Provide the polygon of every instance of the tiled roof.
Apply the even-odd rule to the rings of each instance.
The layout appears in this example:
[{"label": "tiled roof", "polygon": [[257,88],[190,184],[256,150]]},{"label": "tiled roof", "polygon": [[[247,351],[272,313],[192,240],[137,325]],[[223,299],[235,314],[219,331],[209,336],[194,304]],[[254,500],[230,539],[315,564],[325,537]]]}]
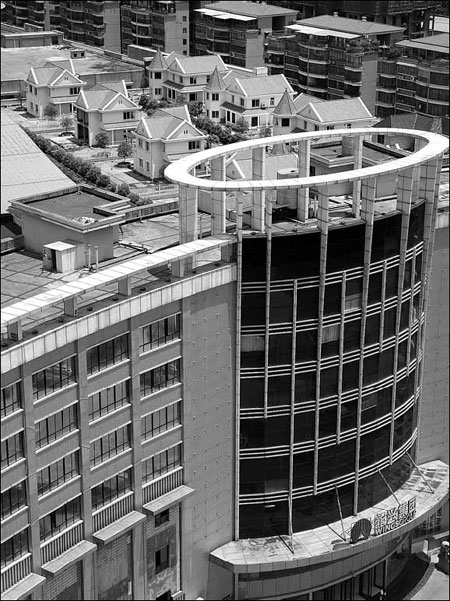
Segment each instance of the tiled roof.
[{"label": "tiled roof", "polygon": [[[227,67],[219,55],[207,55],[201,56],[176,58],[173,60],[177,60],[182,69],[185,74],[192,74],[192,75],[204,73],[212,73],[215,68],[217,68],[221,71],[226,71]],[[169,68],[171,67],[174,61],[169,62]]]},{"label": "tiled roof", "polygon": [[288,91],[293,93],[293,89],[284,75],[280,74],[274,75],[261,76],[237,80],[248,96],[259,96],[279,93],[287,89]]},{"label": "tiled roof", "polygon": [[104,89],[95,91],[92,90],[88,91],[83,91],[82,94],[86,100],[87,107],[85,108],[92,109],[101,109],[117,95],[117,92],[112,90]]},{"label": "tiled roof", "polygon": [[377,124],[377,127],[389,127],[411,129],[426,131],[430,131],[436,133],[444,133],[443,130],[445,127],[443,123],[444,119],[440,117],[435,117],[423,115],[416,113],[406,113],[404,114],[395,114],[387,117]]},{"label": "tiled roof", "polygon": [[98,91],[111,90],[117,92],[115,93],[120,93],[128,97],[128,93],[124,79],[123,81],[117,82],[108,82],[96,84],[90,91]]},{"label": "tiled roof", "polygon": [[19,200],[34,194],[42,194],[67,188],[75,184],[34,144],[18,123],[27,121],[17,119],[17,115],[10,116],[10,111],[2,108],[1,113],[1,180],[2,184],[1,205],[1,213],[6,212],[10,201]]},{"label": "tiled roof", "polygon": [[329,15],[322,15],[301,20],[296,22],[301,25],[306,25],[315,26],[320,28],[347,32],[355,34],[370,34],[374,35],[388,33],[400,32],[405,29],[402,27],[397,27],[374,22]]},{"label": "tiled roof", "polygon": [[153,113],[152,117],[157,116],[165,116],[169,115],[191,122],[191,118],[186,104],[181,106],[171,107],[156,109],[158,110]]},{"label": "tiled roof", "polygon": [[184,121],[181,119],[171,115],[165,115],[155,114],[150,117],[144,118],[148,131],[152,139],[165,139]]},{"label": "tiled roof", "polygon": [[33,71],[35,76],[36,84],[39,85],[49,84],[55,80],[64,70],[58,67],[50,66],[46,67],[34,68]]},{"label": "tiled roof", "polygon": [[161,50],[158,48],[155,55],[152,60],[148,68],[150,71],[161,70],[167,69],[167,64],[166,60],[162,54]]},{"label": "tiled roof", "polygon": [[67,58],[67,59],[59,57],[55,57],[54,59],[50,58],[44,66],[45,67],[50,65],[59,67],[68,71],[73,74],[75,74],[74,64],[73,63],[72,59]]},{"label": "tiled roof", "polygon": [[313,103],[326,102],[323,99],[309,95],[304,93],[300,93],[293,101],[297,113],[298,113],[309,104]]},{"label": "tiled roof", "polygon": [[220,1],[205,6],[204,8],[210,9],[223,12],[228,12],[256,18],[264,16],[268,16],[287,15],[292,14],[293,16],[297,14],[297,11],[292,10],[264,3],[257,3],[243,0],[238,2],[232,1]]},{"label": "tiled roof", "polygon": [[207,84],[205,88],[207,90],[224,90],[226,87],[226,85],[221,74],[220,73],[217,67],[216,67],[213,72],[208,83]]},{"label": "tiled roof", "polygon": [[286,89],[278,104],[275,108],[273,112],[274,115],[295,115],[297,111],[294,103],[292,99],[287,90]]},{"label": "tiled roof", "polygon": [[[372,115],[360,98],[351,98],[353,99],[332,100],[319,103],[314,103],[313,108],[314,113],[317,115],[317,120],[323,123],[330,123],[354,121],[360,119],[369,119],[374,117]],[[304,114],[305,109],[299,112],[300,115]]]}]

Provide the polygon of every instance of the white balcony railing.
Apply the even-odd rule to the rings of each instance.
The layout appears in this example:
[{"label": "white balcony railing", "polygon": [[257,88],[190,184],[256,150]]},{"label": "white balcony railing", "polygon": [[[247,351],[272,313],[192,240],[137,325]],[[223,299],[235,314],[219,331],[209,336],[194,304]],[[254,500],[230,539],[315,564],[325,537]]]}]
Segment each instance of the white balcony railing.
[{"label": "white balcony railing", "polygon": [[13,562],[1,570],[1,593],[15,585],[18,582],[27,576],[31,571],[31,552]]},{"label": "white balcony railing", "polygon": [[183,467],[180,467],[175,470],[167,474],[166,474],[146,485],[143,490],[144,496],[144,504],[148,503],[161,496],[177,488],[183,484]]},{"label": "white balcony railing", "polygon": [[93,531],[96,532],[107,526],[132,511],[134,507],[134,492],[130,492],[122,497],[114,501],[107,506],[93,512]]},{"label": "white balcony railing", "polygon": [[79,521],[51,539],[41,544],[41,565],[43,565],[54,559],[78,543],[83,539],[83,521]]}]

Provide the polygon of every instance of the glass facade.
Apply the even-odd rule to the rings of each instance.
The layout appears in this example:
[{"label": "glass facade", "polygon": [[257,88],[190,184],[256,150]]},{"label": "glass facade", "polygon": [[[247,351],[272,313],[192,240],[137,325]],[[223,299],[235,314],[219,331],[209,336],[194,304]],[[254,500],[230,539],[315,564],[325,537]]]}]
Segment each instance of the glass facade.
[{"label": "glass facade", "polygon": [[[422,313],[420,298],[424,204],[413,207],[409,225],[406,255],[400,255],[402,216],[397,214],[374,220],[368,286],[364,283],[364,248],[370,238],[364,223],[350,227],[330,229],[327,238],[327,251],[322,280],[320,274],[320,232],[274,236],[268,246],[264,237],[243,237],[240,393],[240,538],[269,536],[288,532],[288,497],[292,478],[292,522],[294,531],[309,529],[339,519],[336,491],[324,492],[336,484],[344,518],[391,494],[378,470],[395,490],[411,472],[411,462],[405,459],[405,452],[414,453],[416,430],[418,335]],[[266,281],[266,263],[270,262],[270,281]],[[394,461],[390,469],[383,469],[391,457]],[[270,289],[268,303],[265,291]]]}]

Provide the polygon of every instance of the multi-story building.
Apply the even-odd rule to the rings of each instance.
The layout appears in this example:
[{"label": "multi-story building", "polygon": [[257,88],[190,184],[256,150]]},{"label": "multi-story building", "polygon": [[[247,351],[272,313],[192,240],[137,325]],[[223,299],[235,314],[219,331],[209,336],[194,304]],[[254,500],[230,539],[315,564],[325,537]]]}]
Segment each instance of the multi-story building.
[{"label": "multi-story building", "polygon": [[[427,400],[421,397],[425,324],[440,166],[448,141],[435,133],[408,132],[418,142],[411,156],[361,169],[363,139],[388,131],[371,129],[288,134],[281,140],[298,146],[298,177],[281,180],[265,179],[266,138],[233,145],[233,153],[252,153],[252,180],[225,181],[226,146],[183,158],[166,169],[166,177],[180,186],[180,239],[163,244],[161,222],[135,223],[161,250],[134,247],[132,258],[119,243],[119,230],[134,227],[113,209],[116,196],[75,187],[63,193],[16,202],[11,210],[22,227],[25,243],[43,251],[43,262],[30,253],[9,259],[2,276],[21,295],[2,306],[2,598],[167,599],[288,597],[349,599],[387,591],[408,560],[413,529],[441,510],[448,498],[448,465],[434,456],[417,455],[418,419]],[[310,144],[319,137],[343,141],[353,149],[354,170],[309,178]],[[396,182],[393,198],[377,202],[377,183],[389,174]],[[285,190],[293,218],[278,219],[274,193]],[[199,240],[199,203],[211,217],[211,235]],[[212,180],[193,176],[196,165],[208,162]],[[344,200],[328,198],[334,185],[346,187]],[[318,189],[317,207],[309,207],[308,188]],[[17,285],[16,272],[29,274],[30,281]]]},{"label": "multi-story building", "polygon": [[298,12],[298,18],[301,19],[338,12],[339,16],[360,19],[364,17],[373,22],[397,26],[405,28],[405,36],[410,37],[420,37],[427,34],[433,27],[434,16],[440,8],[441,2],[434,0],[384,0],[371,2],[348,0],[308,0],[304,1],[292,0],[285,1],[281,0],[271,0],[271,4],[292,8]]},{"label": "multi-story building", "polygon": [[396,41],[401,40],[403,28],[340,17],[335,12],[334,16],[325,15],[300,21],[293,25],[287,27],[283,34],[268,36],[266,42],[266,55],[271,73],[283,73],[296,90],[328,100],[342,98],[361,97],[370,111],[374,111],[379,46],[392,46]]},{"label": "multi-story building", "polygon": [[379,60],[376,101],[376,114],[380,117],[386,117],[397,113],[414,112],[433,117],[439,117],[448,116],[449,112],[449,51],[448,34],[442,33],[415,40],[405,40],[397,43],[394,49],[383,50],[380,55]]},{"label": "multi-story building", "polygon": [[121,19],[122,47],[124,54],[129,44],[159,48],[164,51],[170,52],[174,51],[185,55],[189,55],[190,35],[190,2],[184,1],[174,1],[127,0],[121,3]]},{"label": "multi-story building", "polygon": [[296,12],[285,8],[276,7],[269,4],[245,1],[237,2],[229,2],[225,0],[195,10],[195,34],[193,54],[200,55],[209,53],[221,56],[227,64],[248,68],[264,66],[264,48],[265,36],[273,31],[282,31],[285,25],[293,22],[296,17]]},{"label": "multi-story building", "polygon": [[11,2],[5,2],[1,12],[1,18],[2,22],[9,23],[19,27],[23,27],[27,24],[39,27],[46,28],[46,6],[48,2],[41,0],[33,0],[25,2],[22,0],[11,0]]}]

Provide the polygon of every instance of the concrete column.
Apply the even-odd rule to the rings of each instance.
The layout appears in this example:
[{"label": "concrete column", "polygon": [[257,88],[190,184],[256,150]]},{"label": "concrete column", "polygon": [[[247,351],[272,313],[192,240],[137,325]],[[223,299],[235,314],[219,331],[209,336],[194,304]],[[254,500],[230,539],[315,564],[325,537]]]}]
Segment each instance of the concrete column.
[{"label": "concrete column", "polygon": [[197,221],[198,207],[197,191],[196,189],[181,185],[179,189],[179,205],[180,227],[180,243],[183,244],[198,239],[198,225]]},{"label": "concrete column", "polygon": [[[265,190],[254,190],[252,193],[252,208],[251,227],[264,233],[265,229],[264,217],[265,195]],[[265,146],[252,149],[252,180],[264,180],[265,176]]]},{"label": "concrete column", "polygon": [[22,335],[22,326],[20,321],[17,321],[7,326],[7,333],[8,337],[12,340],[21,340],[23,336]]},{"label": "concrete column", "polygon": [[400,211],[404,214],[409,215],[411,210],[411,205],[413,193],[414,181],[415,180],[418,167],[414,166],[411,168],[398,174],[397,197],[396,209]]},{"label": "concrete column", "polygon": [[[353,148],[354,170],[361,169],[362,165],[363,141],[363,136],[359,136],[353,140]],[[353,182],[353,191],[352,214],[354,217],[359,218],[360,212],[361,190],[361,180],[359,179]]]},{"label": "concrete column", "polygon": [[[298,177],[300,178],[309,176],[310,170],[310,140],[300,140],[298,147]],[[309,211],[309,188],[298,188],[297,203],[297,220],[304,222],[307,220]]]},{"label": "concrete column", "polygon": [[76,317],[77,315],[77,297],[75,296],[68,299],[64,300],[64,312],[66,315]]},{"label": "concrete column", "polygon": [[[216,190],[212,190],[211,195],[211,205],[212,235],[223,233],[226,231],[226,195],[224,191]],[[225,181],[226,157],[224,156],[213,158],[210,163],[211,171],[211,180]]]},{"label": "concrete column", "polygon": [[120,279],[118,282],[118,293],[122,295],[129,296],[130,296],[132,291],[131,284],[131,277],[125,277],[127,278]]},{"label": "concrete column", "polygon": [[133,574],[133,597],[136,599],[145,599],[144,574],[145,574],[144,555],[144,534],[147,522],[140,523],[133,529],[132,536],[133,558],[133,566],[132,570]]}]

